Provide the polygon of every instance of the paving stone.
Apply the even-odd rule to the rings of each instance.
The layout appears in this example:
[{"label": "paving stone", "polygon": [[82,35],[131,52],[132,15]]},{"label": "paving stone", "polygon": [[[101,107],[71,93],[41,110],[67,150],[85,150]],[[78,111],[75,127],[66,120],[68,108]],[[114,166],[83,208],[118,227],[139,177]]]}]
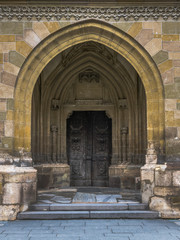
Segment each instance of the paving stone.
[{"label": "paving stone", "polygon": [[51,199],[53,202],[62,203],[71,203],[71,198],[66,198],[62,196],[56,196]]},{"label": "paving stone", "polygon": [[139,234],[134,234],[134,236],[130,237],[130,240],[137,240],[141,239],[150,240],[161,240],[159,239],[168,240],[177,240],[178,238],[171,237],[170,234],[161,234],[153,233],[155,234],[149,233],[137,233]]},{"label": "paving stone", "polygon": [[91,211],[90,214],[90,218],[138,218],[158,218],[158,212],[148,211]]},{"label": "paving stone", "polygon": [[36,211],[34,210],[41,211],[46,211],[44,210],[48,211],[50,208],[50,204],[45,204],[47,203],[42,204],[44,203],[40,203],[38,204],[34,204],[29,207],[30,212],[31,211]]},{"label": "paving stone", "polygon": [[77,192],[74,197],[72,202],[75,202],[73,203],[78,202],[96,202],[96,195],[94,194],[87,193],[83,193]]},{"label": "paving stone", "polygon": [[54,233],[40,233],[36,232],[38,233],[31,233],[27,236],[32,237],[36,237],[36,239],[43,238],[51,237],[49,238],[54,237],[55,237],[58,235]]},{"label": "paving stone", "polygon": [[19,214],[18,215],[18,219],[69,219],[67,218],[71,219],[76,218],[76,219],[81,218],[89,218],[89,212],[87,211],[54,211],[40,211],[32,212],[28,211],[30,212],[22,212]]},{"label": "paving stone", "polygon": [[51,204],[50,206],[50,210],[60,210],[58,211],[65,210],[71,210],[71,211],[75,210],[79,211],[84,210],[116,210],[127,210],[128,208],[128,204],[124,203],[124,204],[119,203],[117,204],[104,204],[106,203],[100,204],[89,204],[91,203],[86,204],[82,203],[83,204],[77,204],[79,203],[73,204],[73,203],[71,204]]}]

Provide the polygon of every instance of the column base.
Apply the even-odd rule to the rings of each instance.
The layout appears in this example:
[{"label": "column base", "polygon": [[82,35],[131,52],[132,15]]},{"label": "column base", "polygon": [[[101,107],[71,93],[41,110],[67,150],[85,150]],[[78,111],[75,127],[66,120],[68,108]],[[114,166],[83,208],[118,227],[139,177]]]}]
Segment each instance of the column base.
[{"label": "column base", "polygon": [[38,189],[61,188],[59,187],[69,187],[70,185],[70,166],[67,164],[43,164],[39,165],[34,165],[34,168],[37,169],[38,175]]},{"label": "column base", "polygon": [[109,168],[109,186],[111,187],[115,187],[123,189],[130,189],[135,190],[140,189],[140,168],[142,167],[141,165],[125,164],[122,164],[118,165],[111,165]]}]

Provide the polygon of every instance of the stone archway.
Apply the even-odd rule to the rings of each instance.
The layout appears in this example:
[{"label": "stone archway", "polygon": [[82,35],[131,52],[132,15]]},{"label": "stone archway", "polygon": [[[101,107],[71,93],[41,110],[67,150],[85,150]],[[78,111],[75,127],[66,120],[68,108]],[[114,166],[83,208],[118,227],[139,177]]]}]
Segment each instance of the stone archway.
[{"label": "stone archway", "polygon": [[96,42],[108,47],[124,57],[134,68],[137,72],[141,79],[145,89],[147,104],[147,140],[150,144],[152,141],[161,156],[163,155],[164,149],[164,103],[163,88],[159,72],[154,62],[148,53],[131,37],[122,31],[104,22],[93,20],[88,20],[73,24],[58,31],[48,37],[37,46],[32,52],[22,67],[18,77],[15,92],[15,134],[14,145],[15,151],[18,151],[19,147],[23,147],[27,152],[31,152],[31,105],[33,90],[36,82],[40,74],[46,65],[57,55],[67,49],[78,44],[89,41]]}]

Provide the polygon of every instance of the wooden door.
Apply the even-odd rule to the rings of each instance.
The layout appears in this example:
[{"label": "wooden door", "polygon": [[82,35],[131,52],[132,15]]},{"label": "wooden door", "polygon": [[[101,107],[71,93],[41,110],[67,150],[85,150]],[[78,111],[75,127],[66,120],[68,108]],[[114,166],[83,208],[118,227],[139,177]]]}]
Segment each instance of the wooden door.
[{"label": "wooden door", "polygon": [[96,112],[94,111],[78,112],[73,113],[71,117],[67,121],[67,153],[69,161],[71,172],[71,186],[108,186],[108,168],[110,163],[111,157],[112,142],[111,137],[111,119],[109,119],[103,111]]}]

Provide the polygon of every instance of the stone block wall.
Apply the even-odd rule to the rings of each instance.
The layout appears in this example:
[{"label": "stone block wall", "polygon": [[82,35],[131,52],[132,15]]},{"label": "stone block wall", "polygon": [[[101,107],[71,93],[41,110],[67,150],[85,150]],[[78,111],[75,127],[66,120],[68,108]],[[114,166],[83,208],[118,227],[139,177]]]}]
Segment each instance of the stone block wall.
[{"label": "stone block wall", "polygon": [[[141,21],[135,22],[129,21],[112,21],[108,20],[109,23],[124,31],[132,37],[145,48],[154,60],[158,67],[163,81],[165,98],[165,105],[164,109],[165,115],[166,155],[168,160],[178,159],[180,155],[180,21],[151,21]],[[35,47],[44,39],[51,34],[67,25],[73,24],[76,21],[71,19],[67,20],[53,21],[54,20],[28,21],[24,19],[20,21],[11,21],[7,19],[0,22],[0,150],[5,151],[12,151],[13,147],[14,125],[13,107],[14,101],[14,92],[17,76],[23,63]]]},{"label": "stone block wall", "polygon": [[36,201],[37,181],[37,172],[34,168],[30,167],[18,167],[11,165],[4,165],[0,167],[0,220],[15,220],[18,212],[27,210],[29,204],[34,202]]},{"label": "stone block wall", "polygon": [[38,186],[37,184],[38,189],[45,189],[54,188],[59,187],[57,188],[64,187],[69,187],[70,185],[70,166],[66,164],[43,164],[41,165],[36,165],[33,167],[37,170],[38,176]]},{"label": "stone block wall", "polygon": [[180,164],[173,164],[169,163],[164,165],[145,165],[142,169],[141,175],[142,197],[142,202],[149,204],[149,208],[160,212],[162,218],[180,218]]}]

